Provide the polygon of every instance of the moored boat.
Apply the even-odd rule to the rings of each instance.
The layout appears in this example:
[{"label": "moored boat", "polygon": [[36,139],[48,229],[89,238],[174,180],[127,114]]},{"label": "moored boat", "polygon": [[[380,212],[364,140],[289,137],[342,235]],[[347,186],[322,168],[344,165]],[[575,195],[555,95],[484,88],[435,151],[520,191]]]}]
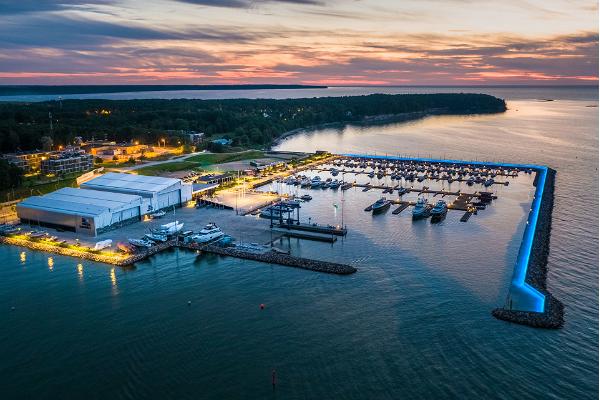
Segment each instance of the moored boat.
[{"label": "moored boat", "polygon": [[146,238],[155,242],[166,242],[168,239],[166,235],[165,234],[153,233],[147,233],[149,234],[145,234],[145,236]]},{"label": "moored boat", "polygon": [[374,214],[382,212],[386,210],[390,207],[391,203],[391,201],[386,199],[387,198],[383,197],[373,203],[372,207],[372,211]]},{"label": "moored boat", "polygon": [[156,212],[150,214],[150,218],[155,219],[161,218],[162,217],[166,215],[166,212],[162,210],[160,210]]},{"label": "moored boat", "polygon": [[208,223],[198,234],[191,236],[191,240],[196,243],[207,243],[221,238],[225,235],[220,228],[214,223]]},{"label": "moored boat", "polygon": [[341,182],[336,179],[337,180],[333,180],[329,185],[330,188],[334,190],[336,190],[341,186]]},{"label": "moored boat", "polygon": [[417,219],[429,217],[430,211],[429,205],[427,199],[420,197],[412,211],[412,215],[413,219]]},{"label": "moored boat", "polygon": [[438,200],[436,204],[431,210],[431,223],[440,221],[446,216],[448,208],[447,207],[447,203],[443,200]]},{"label": "moored boat", "polygon": [[314,176],[316,177],[313,177],[310,183],[312,189],[313,188],[320,188],[322,183],[321,180],[322,179],[318,176]]},{"label": "moored boat", "polygon": [[161,225],[156,231],[156,233],[164,235],[173,235],[180,231],[183,227],[184,223],[180,223],[179,221],[175,221],[173,222]]},{"label": "moored boat", "polygon": [[128,242],[132,245],[136,247],[145,248],[150,248],[153,244],[151,241],[143,239],[128,239]]}]

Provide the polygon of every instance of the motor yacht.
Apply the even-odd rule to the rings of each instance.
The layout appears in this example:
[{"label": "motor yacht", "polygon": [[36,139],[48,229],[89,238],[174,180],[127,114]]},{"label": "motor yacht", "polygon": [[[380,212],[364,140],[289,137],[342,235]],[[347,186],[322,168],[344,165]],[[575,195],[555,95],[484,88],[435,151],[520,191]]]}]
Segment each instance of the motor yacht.
[{"label": "motor yacht", "polygon": [[310,184],[311,186],[311,188],[320,188],[322,183],[321,180],[322,179],[318,176],[314,176],[316,177],[313,177]]},{"label": "motor yacht", "polygon": [[149,240],[141,239],[128,239],[128,242],[132,245],[136,247],[144,248],[148,248],[152,247],[153,244],[154,243]]},{"label": "motor yacht", "polygon": [[436,204],[431,210],[431,215],[432,219],[431,222],[437,222],[441,220],[446,216],[448,208],[447,207],[447,203],[443,200],[438,200]]},{"label": "motor yacht", "polygon": [[427,199],[420,197],[417,201],[417,202],[412,212],[413,219],[417,219],[424,218],[428,217],[430,213],[430,208]]},{"label": "motor yacht", "polygon": [[382,212],[386,210],[390,207],[391,203],[391,201],[386,199],[387,198],[383,197],[373,203],[372,207],[372,211],[374,214]]},{"label": "motor yacht", "polygon": [[191,236],[191,240],[196,243],[207,243],[221,238],[225,235],[220,228],[214,223],[208,223],[198,234]]},{"label": "motor yacht", "polygon": [[179,232],[183,227],[184,223],[180,223],[179,221],[175,221],[173,222],[161,225],[155,232],[156,233],[164,235],[173,235]]},{"label": "motor yacht", "polygon": [[329,185],[330,188],[334,190],[336,190],[341,186],[341,182],[340,181],[336,179],[337,180],[333,180]]}]

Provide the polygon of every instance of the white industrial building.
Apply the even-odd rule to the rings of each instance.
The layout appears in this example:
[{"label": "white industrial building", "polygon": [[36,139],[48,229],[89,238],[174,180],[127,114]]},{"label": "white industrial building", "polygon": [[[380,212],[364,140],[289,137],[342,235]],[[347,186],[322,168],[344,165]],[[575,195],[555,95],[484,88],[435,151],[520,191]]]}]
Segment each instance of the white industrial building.
[{"label": "white industrial building", "polygon": [[64,188],[42,196],[32,196],[17,204],[17,214],[23,223],[66,230],[95,236],[113,227],[140,220],[143,215],[162,209],[180,206],[192,198],[192,186],[184,184],[178,179],[145,176],[117,173],[108,173],[81,184],[81,189],[71,188]]},{"label": "white industrial building", "polygon": [[184,184],[179,179],[138,175],[133,174],[115,173],[107,173],[82,184],[80,188],[95,190],[137,195],[142,197],[142,215],[159,210],[181,205],[192,199],[192,185]]},{"label": "white industrial building", "polygon": [[32,196],[17,204],[17,215],[23,223],[88,234],[94,236],[107,230],[114,225],[125,224],[134,221],[139,221],[141,214],[142,196],[72,188],[67,187],[42,196]]}]

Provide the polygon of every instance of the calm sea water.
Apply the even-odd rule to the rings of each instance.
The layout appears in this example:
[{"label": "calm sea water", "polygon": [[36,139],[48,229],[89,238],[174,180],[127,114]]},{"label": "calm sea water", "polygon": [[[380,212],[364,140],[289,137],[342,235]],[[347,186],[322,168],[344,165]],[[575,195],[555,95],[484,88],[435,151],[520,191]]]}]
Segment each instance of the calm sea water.
[{"label": "calm sea water", "polygon": [[[279,149],[424,155],[472,159],[491,159],[546,164],[558,170],[548,281],[549,290],[566,304],[566,323],[562,330],[544,331],[497,321],[489,314],[492,308],[503,303],[523,228],[523,219],[531,197],[530,177],[523,176],[498,189],[499,201],[464,225],[451,212],[441,225],[411,223],[408,214],[371,216],[361,210],[380,194],[349,191],[344,196],[344,218],[350,229],[348,238],[333,245],[282,241],[276,245],[306,256],[337,259],[357,265],[359,272],[345,278],[282,267],[180,251],[161,254],[128,270],[56,256],[1,246],[0,291],[0,383],[3,398],[146,398],[419,399],[423,398],[578,399],[598,396],[598,128],[597,89],[481,89],[508,99],[509,112],[490,116],[435,117],[403,124],[321,130],[292,137],[280,144]],[[322,191],[301,212],[325,224],[341,222],[341,192]],[[271,389],[271,369],[277,369],[278,387]]]}]

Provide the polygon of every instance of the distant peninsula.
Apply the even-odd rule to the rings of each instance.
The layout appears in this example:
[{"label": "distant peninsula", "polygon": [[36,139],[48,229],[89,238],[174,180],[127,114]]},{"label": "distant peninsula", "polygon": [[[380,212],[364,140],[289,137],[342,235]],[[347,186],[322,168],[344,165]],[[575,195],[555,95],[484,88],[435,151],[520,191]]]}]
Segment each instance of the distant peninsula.
[{"label": "distant peninsula", "polygon": [[[192,132],[204,133],[204,145],[209,146],[214,139],[226,139],[231,147],[246,148],[267,148],[282,137],[300,129],[333,124],[370,124],[421,118],[428,115],[486,114],[504,112],[507,108],[504,100],[485,94],[465,94],[442,93],[438,94],[376,94],[360,96],[302,98],[292,99],[236,99],[214,100],[185,99],[89,100],[69,100],[23,103],[0,102],[0,152],[40,149],[50,139],[56,145],[66,145],[72,143],[76,137],[124,142],[156,143],[163,140],[173,144],[184,143]],[[223,150],[206,147],[213,151]]]},{"label": "distant peninsula", "polygon": [[327,86],[311,85],[288,85],[266,84],[244,84],[240,85],[0,85],[0,96],[39,95],[61,95],[84,94],[109,93],[139,92],[160,91],[217,90],[255,90],[300,89],[320,89],[327,88]]}]

